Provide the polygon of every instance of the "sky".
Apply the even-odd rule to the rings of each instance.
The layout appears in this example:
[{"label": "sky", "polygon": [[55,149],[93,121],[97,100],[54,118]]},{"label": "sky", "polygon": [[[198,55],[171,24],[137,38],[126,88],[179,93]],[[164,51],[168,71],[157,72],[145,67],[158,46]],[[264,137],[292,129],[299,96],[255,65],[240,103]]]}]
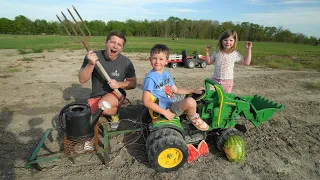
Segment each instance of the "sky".
[{"label": "sky", "polygon": [[89,21],[94,20],[100,20],[106,22],[111,20],[124,21],[129,19],[136,20],[166,20],[168,17],[173,16],[183,19],[198,20],[215,20],[221,22],[231,21],[235,23],[250,22],[264,26],[281,27],[289,30],[294,33],[301,33],[309,37],[311,36],[320,37],[319,33],[320,29],[320,0],[0,0],[0,18],[7,18],[13,20],[17,16],[22,15],[33,21],[37,19],[43,19],[49,21],[57,21],[56,14],[61,15],[61,10],[68,16],[67,7],[73,12],[72,6],[76,7],[82,18]]}]

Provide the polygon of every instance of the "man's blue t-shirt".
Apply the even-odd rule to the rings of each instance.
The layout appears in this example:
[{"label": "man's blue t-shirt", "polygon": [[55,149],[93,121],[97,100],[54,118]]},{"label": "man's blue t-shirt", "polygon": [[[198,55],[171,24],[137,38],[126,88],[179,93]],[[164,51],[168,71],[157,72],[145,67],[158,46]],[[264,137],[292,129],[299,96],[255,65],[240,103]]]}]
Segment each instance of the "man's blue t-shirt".
[{"label": "man's blue t-shirt", "polygon": [[151,70],[147,75],[144,80],[144,86],[143,91],[150,91],[153,96],[157,99],[159,100],[159,106],[164,109],[166,109],[174,102],[176,102],[177,98],[173,92],[172,87],[174,84],[173,80],[169,72],[165,71],[161,74],[158,73],[153,70]]}]

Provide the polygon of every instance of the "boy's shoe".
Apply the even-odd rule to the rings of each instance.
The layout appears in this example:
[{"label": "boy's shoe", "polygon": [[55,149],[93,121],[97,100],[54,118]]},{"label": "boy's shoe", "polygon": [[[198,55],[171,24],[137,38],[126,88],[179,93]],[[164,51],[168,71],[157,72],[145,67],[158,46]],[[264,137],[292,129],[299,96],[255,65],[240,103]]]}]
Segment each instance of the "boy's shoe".
[{"label": "boy's shoe", "polygon": [[190,120],[194,126],[198,129],[202,131],[207,131],[209,128],[208,124],[200,118],[199,114],[197,112],[196,115],[194,117],[190,118],[187,116],[186,116],[188,120]]},{"label": "boy's shoe", "polygon": [[116,129],[117,129],[120,123],[118,115],[113,115],[115,116],[111,116],[111,129],[115,130]]}]

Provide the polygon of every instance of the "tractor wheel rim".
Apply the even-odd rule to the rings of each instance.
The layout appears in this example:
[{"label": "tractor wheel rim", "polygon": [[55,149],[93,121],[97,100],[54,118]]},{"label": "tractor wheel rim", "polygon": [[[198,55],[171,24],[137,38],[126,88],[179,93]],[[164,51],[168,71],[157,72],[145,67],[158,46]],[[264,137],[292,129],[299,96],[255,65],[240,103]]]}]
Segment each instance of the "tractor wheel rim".
[{"label": "tractor wheel rim", "polygon": [[159,154],[158,158],[158,162],[161,167],[166,168],[171,168],[175,167],[181,163],[183,158],[183,154],[182,151],[177,148],[169,148],[164,150]]}]

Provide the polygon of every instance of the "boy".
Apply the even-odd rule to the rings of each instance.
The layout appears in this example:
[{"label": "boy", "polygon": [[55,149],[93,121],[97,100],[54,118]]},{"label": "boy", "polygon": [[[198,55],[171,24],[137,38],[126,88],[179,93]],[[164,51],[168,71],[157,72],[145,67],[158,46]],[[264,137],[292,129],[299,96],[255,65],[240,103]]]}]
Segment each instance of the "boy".
[{"label": "boy", "polygon": [[[201,90],[193,90],[182,88],[177,88],[169,72],[164,70],[164,68],[168,62],[169,53],[169,49],[166,45],[160,44],[156,44],[151,48],[150,55],[150,59],[151,65],[153,69],[148,73],[144,80],[143,97],[143,102],[144,106],[156,112],[162,114],[166,119],[170,120],[176,116],[179,116],[185,112],[187,116],[187,119],[189,119],[197,129],[204,131],[208,130],[209,126],[202,120],[196,112],[196,102],[193,98],[189,97],[178,101],[175,95],[190,94],[192,93],[201,94]],[[159,100],[159,105],[152,101],[151,98],[152,95]]]}]

